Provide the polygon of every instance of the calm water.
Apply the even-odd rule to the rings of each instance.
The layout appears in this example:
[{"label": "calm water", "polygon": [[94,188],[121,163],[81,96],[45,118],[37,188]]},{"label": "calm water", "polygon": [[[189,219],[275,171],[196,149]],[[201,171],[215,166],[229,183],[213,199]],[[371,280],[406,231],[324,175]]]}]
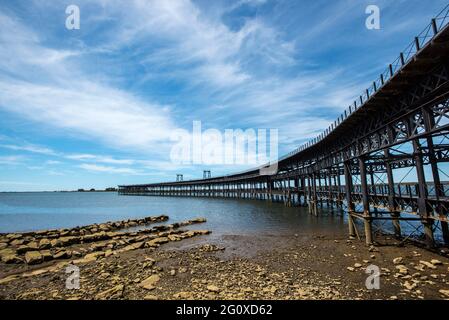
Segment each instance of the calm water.
[{"label": "calm water", "polygon": [[170,217],[169,222],[181,221],[197,217],[205,217],[208,221],[197,228],[212,230],[214,235],[259,233],[268,234],[297,234],[312,232],[320,230],[335,234],[343,234],[346,230],[345,222],[341,216],[328,214],[317,217],[311,216],[305,208],[288,208],[281,204],[274,204],[263,201],[251,200],[193,198],[176,197],[120,196],[115,193],[76,193],[0,193],[0,232],[19,232],[55,228],[71,227],[95,223],[166,214]]}]

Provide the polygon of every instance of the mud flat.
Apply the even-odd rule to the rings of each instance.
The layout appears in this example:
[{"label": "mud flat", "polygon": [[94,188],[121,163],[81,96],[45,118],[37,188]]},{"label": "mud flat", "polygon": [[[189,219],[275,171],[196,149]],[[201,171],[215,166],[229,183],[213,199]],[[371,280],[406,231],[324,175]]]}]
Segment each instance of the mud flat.
[{"label": "mud flat", "polygon": [[[0,236],[2,262],[0,266],[0,299],[251,299],[449,299],[449,260],[446,252],[431,252],[409,244],[399,247],[395,245],[368,247],[361,242],[324,234],[294,235],[225,235],[218,239],[208,237],[209,230],[183,230],[182,227],[204,222],[202,218],[177,223],[152,226],[151,224],[168,220],[166,215],[69,229],[45,231],[23,234],[5,234]],[[365,283],[369,275],[365,271],[369,265],[376,265],[380,271],[380,289],[367,289]],[[79,289],[67,289],[66,284],[68,276],[67,267],[73,265],[79,267]],[[128,232],[123,230],[137,225],[151,225],[138,231]]]}]

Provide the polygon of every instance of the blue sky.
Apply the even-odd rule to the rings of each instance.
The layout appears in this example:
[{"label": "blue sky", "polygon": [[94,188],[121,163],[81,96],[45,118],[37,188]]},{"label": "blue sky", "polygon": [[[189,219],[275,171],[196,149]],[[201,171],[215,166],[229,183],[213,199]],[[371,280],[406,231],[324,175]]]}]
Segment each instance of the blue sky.
[{"label": "blue sky", "polygon": [[[102,188],[119,184],[140,183],[175,179],[177,173],[183,173],[185,179],[201,177],[203,169],[210,169],[214,176],[244,169],[241,165],[181,165],[170,162],[171,134],[178,129],[192,130],[192,121],[201,120],[204,129],[274,128],[279,130],[279,154],[287,153],[321,132],[354,100],[446,4],[447,0],[366,1],[360,0],[313,1],[249,0],[221,0],[99,1],[0,0],[0,191],[70,190],[80,188]],[[80,30],[69,30],[65,28],[66,7],[71,4],[79,5],[82,24]],[[365,9],[369,4],[380,6],[381,30],[367,30]]]}]

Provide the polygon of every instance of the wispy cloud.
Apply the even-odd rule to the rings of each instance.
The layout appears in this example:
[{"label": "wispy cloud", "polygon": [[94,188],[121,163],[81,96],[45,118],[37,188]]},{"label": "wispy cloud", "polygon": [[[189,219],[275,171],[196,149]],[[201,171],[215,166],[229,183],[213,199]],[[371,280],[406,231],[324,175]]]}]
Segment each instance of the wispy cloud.
[{"label": "wispy cloud", "polygon": [[109,166],[105,166],[93,164],[80,164],[79,167],[88,171],[94,172],[105,173],[118,174],[122,174],[137,175],[142,173],[132,168],[115,167]]},{"label": "wispy cloud", "polygon": [[117,159],[110,156],[104,156],[89,154],[70,154],[72,155],[67,155],[65,156],[67,159],[83,161],[97,162],[100,163],[113,164],[128,165],[136,163],[136,160],[130,159]]},{"label": "wispy cloud", "polygon": [[[168,141],[173,126],[167,107],[145,101],[132,94],[97,81],[92,82],[76,63],[68,59],[71,55],[62,50],[51,49],[51,56],[39,36],[18,21],[0,13],[0,27],[2,31],[0,39],[0,61],[0,68],[8,72],[0,77],[0,107],[10,112],[16,113],[43,124],[73,132],[85,139],[92,137],[111,146],[131,148],[145,150],[154,143]],[[13,63],[8,63],[9,57],[14,56]],[[39,73],[39,80],[34,76]]]},{"label": "wispy cloud", "polygon": [[25,159],[26,161],[26,157],[19,155],[14,155],[10,156],[0,156],[0,164],[7,165],[16,165],[21,164]]},{"label": "wispy cloud", "polygon": [[50,148],[44,147],[41,146],[28,144],[29,145],[22,145],[4,144],[0,144],[0,148],[4,148],[17,151],[24,151],[48,155],[56,155],[56,152]]}]

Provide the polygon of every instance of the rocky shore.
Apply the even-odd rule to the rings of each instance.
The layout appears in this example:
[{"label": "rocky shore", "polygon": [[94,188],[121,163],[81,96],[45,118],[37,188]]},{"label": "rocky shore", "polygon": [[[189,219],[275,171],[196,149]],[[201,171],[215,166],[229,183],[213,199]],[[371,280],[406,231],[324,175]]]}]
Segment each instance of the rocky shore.
[{"label": "rocky shore", "polygon": [[[0,276],[0,299],[247,299],[449,299],[449,259],[446,252],[432,252],[407,244],[400,247],[394,244],[367,248],[362,242],[328,235],[229,235],[213,239],[207,236],[210,230],[185,230],[181,228],[206,221],[201,218],[173,224],[158,224],[167,220],[166,215],[69,229],[17,234],[5,234],[0,236],[1,251]],[[366,289],[367,267],[375,265],[380,269],[379,289]],[[76,266],[79,270],[79,288],[67,288],[68,266]],[[144,227],[136,230],[129,228]]]},{"label": "rocky shore", "polygon": [[[178,228],[207,221],[201,218],[183,222],[156,226],[149,228],[148,225],[168,221],[168,216],[161,216],[91,225],[69,229],[51,230],[23,233],[12,233],[0,235],[0,257],[4,267],[0,272],[0,276],[10,272],[18,273],[25,268],[20,265],[32,266],[55,260],[66,260],[72,258],[76,258],[73,263],[81,263],[94,260],[101,256],[106,257],[128,251],[143,248],[155,248],[164,243],[171,241],[177,241],[195,236],[210,233],[206,230],[187,231]],[[140,227],[145,227],[137,231],[128,231],[132,228]]]}]

